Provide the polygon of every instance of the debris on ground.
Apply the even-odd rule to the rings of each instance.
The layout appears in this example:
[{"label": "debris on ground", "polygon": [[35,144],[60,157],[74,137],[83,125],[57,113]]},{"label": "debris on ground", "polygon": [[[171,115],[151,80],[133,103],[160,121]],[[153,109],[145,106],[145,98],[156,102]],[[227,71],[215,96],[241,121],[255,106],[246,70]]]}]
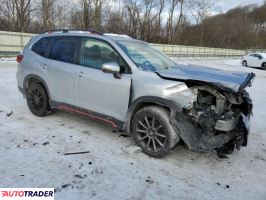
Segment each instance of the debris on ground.
[{"label": "debris on ground", "polygon": [[73,176],[76,178],[78,178],[83,179],[87,177],[87,175],[86,174],[82,176],[82,175],[77,174]]},{"label": "debris on ground", "polygon": [[121,137],[126,137],[124,138],[129,137],[129,135],[124,133],[122,133],[118,136]]},{"label": "debris on ground", "polygon": [[45,142],[41,145],[45,146],[49,144],[49,142]]},{"label": "debris on ground", "polygon": [[81,152],[76,152],[68,153],[64,153],[64,155],[69,155],[82,154],[86,154],[91,152],[89,151],[85,151]]},{"label": "debris on ground", "polygon": [[155,182],[151,179],[150,175],[146,180],[147,183],[153,184]]},{"label": "debris on ground", "polygon": [[13,113],[13,111],[11,111],[11,112],[6,114],[7,117],[10,117]]}]

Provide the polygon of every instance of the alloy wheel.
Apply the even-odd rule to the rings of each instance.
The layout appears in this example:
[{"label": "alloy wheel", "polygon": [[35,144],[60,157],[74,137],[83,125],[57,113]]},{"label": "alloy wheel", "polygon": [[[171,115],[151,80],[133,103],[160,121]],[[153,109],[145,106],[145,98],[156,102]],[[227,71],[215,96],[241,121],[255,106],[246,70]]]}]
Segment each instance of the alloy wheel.
[{"label": "alloy wheel", "polygon": [[142,147],[148,150],[149,151],[157,152],[163,149],[164,149],[165,144],[166,140],[166,136],[164,128],[162,124],[154,117],[145,116],[139,120],[138,121],[136,132],[137,138],[139,141]]},{"label": "alloy wheel", "polygon": [[44,97],[42,95],[41,91],[40,91],[36,88],[35,88],[31,90],[29,94],[29,102],[32,106],[33,109],[37,111],[41,110],[43,108],[44,104]]}]

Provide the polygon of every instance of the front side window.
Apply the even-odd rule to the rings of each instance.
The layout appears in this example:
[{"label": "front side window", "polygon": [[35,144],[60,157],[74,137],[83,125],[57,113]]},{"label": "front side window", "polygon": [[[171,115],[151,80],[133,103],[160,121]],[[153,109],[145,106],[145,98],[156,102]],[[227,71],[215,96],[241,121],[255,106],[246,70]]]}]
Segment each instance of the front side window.
[{"label": "front side window", "polygon": [[122,40],[117,42],[118,44],[123,50],[132,60],[136,65],[139,68],[146,71],[156,71],[161,70],[168,69],[174,66],[175,64],[173,61],[163,54],[150,46],[147,44],[143,42],[135,41],[126,41]]},{"label": "front side window", "polygon": [[42,38],[33,45],[31,49],[32,51],[41,56],[46,57],[46,55],[48,48],[48,44],[50,40],[50,37],[46,37]]},{"label": "front side window", "polygon": [[121,73],[128,73],[129,69],[127,65],[116,51],[107,43],[103,41],[95,39],[87,38],[84,37],[82,40],[82,47],[80,60],[80,64],[88,67],[101,70],[104,63],[113,62],[117,63],[120,67],[121,69]]},{"label": "front side window", "polygon": [[80,47],[80,38],[78,37],[67,36],[63,37],[57,36],[59,37],[53,37],[53,39],[50,51],[49,52],[49,58],[52,59],[65,62],[77,64],[78,62],[78,54]]}]

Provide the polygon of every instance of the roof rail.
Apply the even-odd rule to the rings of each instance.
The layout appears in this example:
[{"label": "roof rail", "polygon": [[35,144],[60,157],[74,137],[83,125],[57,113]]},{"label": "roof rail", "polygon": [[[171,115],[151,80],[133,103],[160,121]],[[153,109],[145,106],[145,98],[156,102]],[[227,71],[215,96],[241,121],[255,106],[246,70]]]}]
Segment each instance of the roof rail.
[{"label": "roof rail", "polygon": [[50,29],[52,30],[48,30],[44,32],[44,34],[46,33],[59,32],[68,33],[70,31],[78,31],[89,32],[93,34],[103,35],[104,34],[100,32],[92,29]]}]

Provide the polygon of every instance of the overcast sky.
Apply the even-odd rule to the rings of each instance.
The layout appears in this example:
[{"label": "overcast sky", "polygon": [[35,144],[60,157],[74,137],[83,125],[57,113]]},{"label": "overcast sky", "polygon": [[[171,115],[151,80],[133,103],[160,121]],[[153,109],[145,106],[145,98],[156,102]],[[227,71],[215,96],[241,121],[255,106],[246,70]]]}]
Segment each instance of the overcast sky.
[{"label": "overcast sky", "polygon": [[263,0],[217,0],[216,6],[217,12],[225,12],[229,10],[238,6],[245,6],[251,4],[256,4],[260,5],[265,1]]}]

